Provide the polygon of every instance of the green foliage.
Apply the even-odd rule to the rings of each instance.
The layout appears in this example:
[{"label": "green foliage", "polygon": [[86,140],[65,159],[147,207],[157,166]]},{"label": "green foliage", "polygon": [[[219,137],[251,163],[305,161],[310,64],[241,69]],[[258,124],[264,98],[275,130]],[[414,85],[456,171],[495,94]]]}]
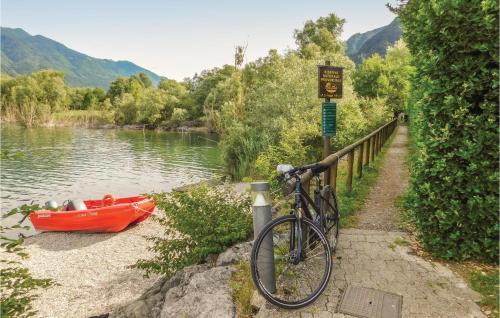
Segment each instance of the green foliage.
[{"label": "green foliage", "polygon": [[470,272],[468,276],[468,280],[473,290],[478,291],[481,295],[481,305],[485,306],[492,309],[498,318],[499,308],[499,292],[500,288],[499,277],[499,270],[497,269],[487,273],[481,271],[475,270]]},{"label": "green foliage", "polygon": [[404,42],[399,41],[393,46],[388,48],[385,59],[381,58],[380,55],[376,54],[369,58],[364,60],[354,75],[354,86],[355,90],[360,96],[368,98],[386,98],[386,102],[395,116],[399,113],[405,111],[411,84],[410,80],[414,70],[411,64],[411,55]]},{"label": "green foliage", "polygon": [[106,92],[100,88],[74,88],[74,89],[67,87],[68,92],[70,100],[69,103],[69,108],[75,110],[94,110],[101,109],[104,101],[106,97]]},{"label": "green foliage", "polygon": [[229,283],[229,285],[232,290],[232,297],[236,305],[237,311],[237,316],[241,318],[249,317],[253,317],[256,312],[254,310],[251,304],[251,300],[255,289],[252,279],[250,264],[247,262],[240,262],[236,267],[236,271],[233,273]]},{"label": "green foliage", "polygon": [[97,110],[69,110],[56,113],[53,116],[53,120],[60,123],[77,123],[82,126],[93,127],[98,125],[115,124],[114,116],[114,112],[109,109]]},{"label": "green foliage", "polygon": [[[19,266],[20,262],[6,257],[7,253],[12,254],[22,259],[29,257],[22,246],[24,240],[22,236],[16,239],[9,238],[3,234],[9,231],[21,228],[29,229],[29,226],[21,226],[17,224],[11,227],[0,226],[0,247],[2,254],[0,273],[0,287],[2,291],[0,295],[0,317],[27,317],[34,316],[37,312],[33,310],[32,303],[38,296],[34,291],[41,288],[47,288],[56,284],[52,279],[42,279],[33,277],[28,269]],[[23,205],[4,214],[2,219],[15,214],[27,215],[32,211],[40,209],[39,205]]]},{"label": "green foliage", "polygon": [[192,99],[193,104],[193,108],[191,112],[195,118],[203,115],[204,111],[203,106],[206,100],[212,89],[214,89],[219,83],[224,81],[230,77],[235,70],[235,66],[225,65],[221,68],[215,68],[211,70],[206,70],[202,71],[199,75],[195,74],[193,78],[187,80],[187,86]]},{"label": "green foliage", "polygon": [[136,122],[138,117],[138,107],[136,103],[135,99],[133,95],[129,93],[124,93],[126,94],[121,95],[115,99],[114,107],[116,108],[115,115],[115,122],[119,125],[131,124]]},{"label": "green foliage", "polygon": [[494,0],[475,0],[410,1],[399,10],[404,32],[404,37],[413,56],[416,69],[410,113],[410,121],[417,148],[412,164],[411,191],[407,202],[416,219],[416,225],[425,247],[435,255],[448,259],[478,259],[498,263],[499,222],[498,217],[499,196],[498,185],[498,115],[499,86],[498,75],[499,47],[498,2]]},{"label": "green foliage", "polygon": [[317,96],[317,65],[329,59],[332,64],[344,67],[344,97],[338,101],[337,128],[338,135],[332,139],[333,149],[341,149],[377,126],[390,117],[390,112],[386,104],[387,99],[376,99],[371,105],[366,99],[359,99],[353,90],[352,74],[356,68],[343,51],[339,36],[344,21],[332,14],[314,21],[308,21],[302,29],[296,31],[295,36],[299,46],[297,50],[281,55],[272,49],[267,56],[247,64],[243,69],[237,69],[223,81],[219,81],[207,96],[204,106],[208,124],[216,129],[221,135],[222,151],[230,173],[238,178],[248,175],[259,177],[269,177],[278,163],[288,163],[296,165],[317,161],[321,157],[320,110],[321,101]]},{"label": "green foliage", "polygon": [[310,45],[316,45],[324,52],[337,52],[343,47],[339,40],[345,21],[334,14],[327,15],[329,16],[319,18],[315,21],[310,20],[305,23],[304,27],[300,30],[295,30],[294,37],[299,48],[302,52]]},{"label": "green foliage", "polygon": [[67,108],[67,95],[63,79],[64,75],[60,72],[50,70],[46,70],[31,74],[30,76],[19,76],[15,78],[2,79],[1,95],[2,105],[0,114],[8,119],[18,121],[26,126],[30,126],[50,120],[52,113],[63,110]]},{"label": "green foliage", "polygon": [[30,271],[26,268],[18,267],[13,265],[0,269],[0,274],[2,278],[0,282],[0,286],[3,292],[1,297],[0,306],[0,313],[1,317],[28,317],[33,316],[37,313],[32,310],[32,301],[36,299],[36,295],[32,294],[33,289],[49,287],[53,285],[53,281],[49,279],[40,279],[32,277]]},{"label": "green foliage", "polygon": [[153,216],[155,221],[162,225],[164,231],[163,236],[152,236],[147,239],[153,243],[151,249],[156,255],[150,260],[140,260],[133,266],[145,270],[147,275],[151,272],[161,273],[169,277],[186,266],[202,262],[206,259],[209,254],[215,254],[223,251],[234,244],[247,238],[252,228],[252,220],[250,207],[251,203],[248,196],[238,195],[225,188],[215,187],[202,183],[183,192],[160,193],[152,195],[162,215]]},{"label": "green foliage", "polygon": [[187,110],[180,108],[174,108],[171,117],[171,122],[177,125],[186,120],[188,116],[187,111]]}]

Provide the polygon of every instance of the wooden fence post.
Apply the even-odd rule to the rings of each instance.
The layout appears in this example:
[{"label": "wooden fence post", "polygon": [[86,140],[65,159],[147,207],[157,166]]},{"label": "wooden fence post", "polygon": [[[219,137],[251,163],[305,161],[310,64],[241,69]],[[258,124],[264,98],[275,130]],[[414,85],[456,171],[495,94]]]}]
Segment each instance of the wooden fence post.
[{"label": "wooden fence post", "polygon": [[380,153],[381,149],[381,134],[380,130],[377,134],[377,156]]},{"label": "wooden fence post", "polygon": [[333,192],[336,193],[337,174],[337,172],[338,160],[336,160],[334,164],[331,166],[330,171],[330,185]]},{"label": "wooden fence post", "polygon": [[365,165],[369,165],[370,161],[370,140],[369,138],[366,142],[366,150]]},{"label": "wooden fence post", "polygon": [[372,136],[370,142],[371,140],[372,145],[371,146],[371,161],[374,161],[375,153],[375,136]]},{"label": "wooden fence post", "polygon": [[347,190],[349,194],[352,190],[353,169],[354,157],[354,149],[348,153],[348,158],[347,179],[346,181],[347,185]]},{"label": "wooden fence post", "polygon": [[377,134],[377,157],[380,152],[380,147],[381,149],[380,144],[381,146],[380,140],[380,130]]},{"label": "wooden fence post", "polygon": [[358,150],[358,154],[357,167],[358,178],[361,178],[362,176],[363,158],[364,149],[363,144],[365,143],[361,143],[359,146]]}]

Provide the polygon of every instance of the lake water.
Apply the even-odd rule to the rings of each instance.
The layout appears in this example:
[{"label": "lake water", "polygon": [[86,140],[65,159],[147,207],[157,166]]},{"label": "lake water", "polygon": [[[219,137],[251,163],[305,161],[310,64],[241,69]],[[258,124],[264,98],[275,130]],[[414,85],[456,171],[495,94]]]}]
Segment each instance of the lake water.
[{"label": "lake water", "polygon": [[21,151],[25,156],[20,160],[1,160],[1,208],[3,212],[32,201],[42,204],[51,198],[61,205],[66,199],[77,199],[102,198],[104,194],[109,193],[116,197],[129,196],[156,191],[167,191],[178,186],[223,173],[223,166],[220,159],[216,136],[198,133],[177,133],[112,129],[108,130],[76,128],[35,128],[27,129],[19,126],[3,125],[1,129],[1,147],[10,151]]}]

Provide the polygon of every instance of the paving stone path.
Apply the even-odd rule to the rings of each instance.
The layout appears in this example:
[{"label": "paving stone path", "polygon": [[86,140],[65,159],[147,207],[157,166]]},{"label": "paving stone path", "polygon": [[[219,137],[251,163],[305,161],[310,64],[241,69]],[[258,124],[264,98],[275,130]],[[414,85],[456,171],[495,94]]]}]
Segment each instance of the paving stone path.
[{"label": "paving stone path", "polygon": [[329,285],[325,291],[313,305],[299,310],[283,310],[267,304],[257,313],[257,318],[278,317],[323,318],[353,317],[338,312],[338,308],[343,293],[349,285],[378,289],[403,296],[402,317],[435,318],[439,317],[460,318],[485,317],[477,304],[480,299],[479,294],[469,289],[464,281],[445,266],[421,258],[413,254],[407,245],[411,239],[406,233],[397,231],[394,201],[404,190],[408,181],[404,163],[406,152],[407,131],[405,126],[400,126],[390,147],[376,184],[368,196],[365,206],[360,212],[359,229],[346,229],[341,231],[339,244],[332,275]]}]

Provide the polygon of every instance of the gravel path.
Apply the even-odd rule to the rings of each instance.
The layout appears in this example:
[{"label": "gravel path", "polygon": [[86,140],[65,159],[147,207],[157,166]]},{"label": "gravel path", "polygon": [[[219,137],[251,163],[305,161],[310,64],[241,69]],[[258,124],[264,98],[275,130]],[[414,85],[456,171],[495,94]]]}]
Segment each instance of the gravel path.
[{"label": "gravel path", "polygon": [[405,160],[407,153],[407,126],[399,126],[391,145],[387,150],[382,167],[379,171],[379,175],[375,184],[371,189],[368,195],[365,205],[357,214],[359,221],[356,228],[373,230],[398,231],[397,220],[397,209],[394,205],[396,198],[404,192],[408,185],[408,170],[405,164]]},{"label": "gravel path", "polygon": [[[397,294],[403,296],[402,313],[402,318],[486,318],[477,304],[481,295],[469,289],[463,279],[454,274],[449,268],[441,264],[428,261],[413,254],[411,247],[400,244],[410,240],[406,233],[400,232],[389,232],[370,230],[349,229],[341,230],[337,256],[334,260],[332,276],[326,290],[312,305],[298,310],[284,310],[268,304],[258,312],[256,318],[355,318],[352,316],[338,312],[343,293],[349,285],[371,288]],[[369,304],[359,300],[359,304],[366,308],[370,308]]]},{"label": "gravel path", "polygon": [[[423,259],[415,255],[411,247],[411,239],[406,233],[397,231],[397,210],[394,206],[394,200],[406,189],[408,182],[408,173],[405,164],[407,133],[407,126],[399,126],[394,139],[389,147],[375,185],[371,190],[363,209],[358,212],[360,229],[347,229],[340,232],[338,251],[334,260],[332,276],[328,286],[321,296],[311,306],[297,310],[284,310],[267,304],[261,309],[255,318],[283,318],[287,317],[314,318],[349,318],[354,317],[339,312],[339,305],[343,294],[349,285],[366,287],[397,294],[403,296],[402,309],[402,318],[486,318],[477,304],[481,296],[470,289],[463,280],[444,265]],[[367,299],[357,299],[356,303],[369,312],[373,307]]]},{"label": "gravel path", "polygon": [[34,302],[34,309],[38,311],[36,317],[64,318],[71,317],[87,317],[104,313],[141,295],[157,279],[154,275],[148,279],[143,277],[143,271],[127,268],[141,258],[147,258],[151,255],[147,248],[150,244],[142,236],[161,233],[158,224],[148,220],[119,233],[109,234],[61,233],[43,233],[26,239],[25,246],[30,258],[21,262],[24,266],[29,268],[34,277],[53,278],[59,285],[40,291],[40,298]]}]

